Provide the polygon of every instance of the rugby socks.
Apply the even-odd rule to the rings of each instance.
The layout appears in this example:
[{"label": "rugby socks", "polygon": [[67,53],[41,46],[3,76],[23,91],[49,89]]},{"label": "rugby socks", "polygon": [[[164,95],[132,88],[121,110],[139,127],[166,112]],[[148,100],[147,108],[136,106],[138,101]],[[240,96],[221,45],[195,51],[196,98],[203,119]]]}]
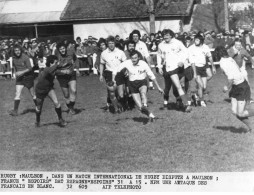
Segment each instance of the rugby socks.
[{"label": "rugby socks", "polygon": [[14,111],[17,112],[18,112],[19,104],[20,104],[20,100],[14,100]]},{"label": "rugby socks", "polygon": [[33,99],[35,106],[37,106],[37,102],[36,98],[34,99]]},{"label": "rugby socks", "polygon": [[110,104],[111,104],[111,100],[110,97],[107,97],[107,103]]},{"label": "rugby socks", "polygon": [[59,120],[62,119],[62,115],[61,106],[59,108],[55,108],[55,110],[57,114]]},{"label": "rugby socks", "polygon": [[112,104],[116,112],[118,109],[118,102],[116,98],[112,99],[111,100]]}]

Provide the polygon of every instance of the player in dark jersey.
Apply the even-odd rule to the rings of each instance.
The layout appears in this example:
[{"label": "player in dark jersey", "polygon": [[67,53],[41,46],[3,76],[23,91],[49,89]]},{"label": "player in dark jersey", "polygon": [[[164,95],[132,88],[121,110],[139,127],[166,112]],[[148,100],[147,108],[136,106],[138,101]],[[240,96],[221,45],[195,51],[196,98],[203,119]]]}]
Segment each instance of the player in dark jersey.
[{"label": "player in dark jersey", "polygon": [[28,88],[36,106],[36,97],[34,91],[34,77],[30,60],[28,56],[21,51],[23,51],[20,45],[15,45],[13,48],[14,53],[12,62],[15,70],[16,80],[16,89],[14,101],[14,109],[10,111],[9,115],[16,116],[18,115],[18,110],[20,102],[21,96],[22,91],[24,87]]},{"label": "player in dark jersey", "polygon": [[51,55],[47,57],[46,68],[41,72],[40,73],[38,77],[38,82],[35,88],[36,98],[37,103],[36,110],[36,126],[39,127],[40,125],[40,118],[43,104],[44,100],[47,96],[50,98],[53,103],[55,107],[55,110],[57,114],[59,121],[59,126],[62,127],[66,126],[67,124],[62,117],[61,105],[58,101],[56,94],[53,87],[54,86],[54,82],[55,74],[58,68],[61,68],[61,64],[58,61],[57,57],[53,55]]},{"label": "player in dark jersey", "polygon": [[[63,43],[59,43],[57,48],[59,53],[58,56],[59,63],[60,63],[59,68],[56,72],[57,80],[58,80],[63,93],[66,100],[66,104],[68,108],[68,111],[72,114],[76,114],[74,107],[76,99],[77,91],[77,87],[76,76],[80,75],[78,62],[76,57],[75,52],[68,52],[67,46]],[[76,73],[74,69],[74,68],[76,67]]]}]

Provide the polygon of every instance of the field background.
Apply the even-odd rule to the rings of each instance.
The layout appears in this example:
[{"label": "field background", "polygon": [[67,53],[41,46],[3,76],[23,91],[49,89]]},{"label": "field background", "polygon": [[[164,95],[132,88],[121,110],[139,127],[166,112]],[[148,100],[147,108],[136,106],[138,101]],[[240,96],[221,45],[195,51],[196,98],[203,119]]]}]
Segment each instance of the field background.
[{"label": "field background", "polygon": [[[42,116],[42,128],[34,128],[35,116],[32,102],[28,90],[24,89],[19,111],[21,115],[17,117],[8,116],[8,111],[13,108],[15,82],[8,80],[0,80],[0,170],[41,171],[73,171],[96,172],[209,172],[254,171],[254,133],[244,133],[246,127],[232,115],[227,95],[222,92],[226,79],[218,68],[218,72],[208,84],[210,94],[207,108],[193,107],[192,113],[185,113],[171,109],[163,109],[163,98],[157,90],[149,91],[148,96],[150,110],[160,118],[155,123],[147,123],[147,119],[136,109],[116,115],[103,111],[106,100],[106,90],[105,85],[100,83],[98,77],[94,75],[78,78],[78,99],[76,105],[81,111],[78,115],[73,116],[62,113],[69,124],[65,129],[57,126],[57,118],[52,104],[47,98],[44,104]],[[248,69],[252,92],[254,98],[254,71]],[[60,102],[65,103],[57,81],[55,86]],[[160,84],[164,87],[163,78],[157,75]],[[175,102],[171,94],[170,101]],[[250,119],[254,126],[254,118]]]}]

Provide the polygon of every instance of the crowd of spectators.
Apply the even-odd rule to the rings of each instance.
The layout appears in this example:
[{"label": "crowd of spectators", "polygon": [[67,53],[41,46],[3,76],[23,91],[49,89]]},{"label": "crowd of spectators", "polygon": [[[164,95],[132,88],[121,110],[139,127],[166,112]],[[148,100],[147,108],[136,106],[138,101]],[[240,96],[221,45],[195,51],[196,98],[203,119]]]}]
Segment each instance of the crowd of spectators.
[{"label": "crowd of spectators", "polygon": [[[0,72],[4,73],[10,70],[8,60],[13,54],[13,46],[17,44],[21,45],[24,53],[28,55],[31,59],[35,67],[39,69],[45,67],[45,61],[46,57],[52,54],[57,56],[57,42],[52,42],[49,38],[46,42],[35,39],[31,39],[27,38],[22,39],[20,38],[16,39],[0,38]],[[245,30],[246,31],[236,31],[232,30],[222,33],[217,33],[214,31],[209,31],[203,30],[205,31],[194,32],[196,31],[190,32],[176,33],[176,38],[182,41],[186,47],[188,47],[193,44],[194,36],[199,32],[205,39],[204,43],[208,45],[211,50],[219,46],[222,46],[228,49],[233,45],[235,39],[240,39],[243,47],[247,50],[252,57],[254,57],[254,30],[253,32]],[[91,36],[90,36],[82,41],[81,37],[78,37],[74,40],[64,40],[65,44],[68,45],[68,49],[76,54],[77,58],[79,61],[79,66],[89,68],[89,71],[85,71],[84,74],[89,75],[92,71],[93,65],[98,68],[100,54],[106,47],[106,38],[97,39]],[[158,33],[144,34],[141,39],[146,44],[148,49],[151,53],[153,64],[157,65],[156,54],[159,44],[163,39],[161,31],[156,32]],[[116,43],[116,47],[124,51],[130,38],[128,37],[124,39],[117,35],[115,37]],[[6,77],[5,75],[2,77]]]}]

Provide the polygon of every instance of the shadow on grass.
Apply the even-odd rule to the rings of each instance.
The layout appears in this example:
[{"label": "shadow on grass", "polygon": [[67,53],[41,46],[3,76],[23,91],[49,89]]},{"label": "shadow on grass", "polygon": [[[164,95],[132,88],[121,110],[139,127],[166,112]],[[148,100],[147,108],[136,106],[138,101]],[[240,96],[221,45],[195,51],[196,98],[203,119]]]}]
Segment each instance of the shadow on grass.
[{"label": "shadow on grass", "polygon": [[214,128],[224,131],[229,131],[233,133],[239,133],[239,134],[243,133],[247,133],[249,131],[247,129],[243,128],[242,127],[238,128],[231,126],[214,126]]},{"label": "shadow on grass", "polygon": [[231,103],[231,99],[229,98],[225,98],[224,101],[228,103]]},{"label": "shadow on grass", "polygon": [[21,111],[20,115],[24,115],[28,113],[35,113],[36,112],[34,108],[27,108],[29,109],[25,109],[22,113]]},{"label": "shadow on grass", "polygon": [[136,122],[144,123],[142,124],[144,125],[148,124],[149,120],[149,118],[145,117],[135,117],[132,119]]},{"label": "shadow on grass", "polygon": [[[86,109],[83,108],[79,108],[81,109],[77,108],[74,108],[75,114],[75,115],[79,114]],[[69,112],[66,108],[66,110],[62,110],[62,112],[64,112],[68,113]]]},{"label": "shadow on grass", "polygon": [[184,112],[184,109],[183,108],[179,108],[175,105],[177,104],[173,102],[169,102],[171,103],[168,103],[167,107],[164,106],[159,108],[161,110],[174,110],[182,112]]}]

